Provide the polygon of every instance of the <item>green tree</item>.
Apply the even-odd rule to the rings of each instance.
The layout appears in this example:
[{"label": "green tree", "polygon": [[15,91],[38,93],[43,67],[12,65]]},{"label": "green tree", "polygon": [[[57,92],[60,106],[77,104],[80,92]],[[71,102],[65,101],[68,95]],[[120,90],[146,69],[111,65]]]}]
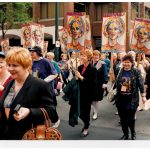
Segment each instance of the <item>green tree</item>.
[{"label": "green tree", "polygon": [[2,32],[2,37],[4,40],[5,36],[5,35],[8,30],[8,29],[15,28],[18,24],[27,22],[32,21],[32,7],[33,3],[25,2],[27,3],[19,2],[10,2],[8,3],[4,2],[0,2],[0,29]]}]

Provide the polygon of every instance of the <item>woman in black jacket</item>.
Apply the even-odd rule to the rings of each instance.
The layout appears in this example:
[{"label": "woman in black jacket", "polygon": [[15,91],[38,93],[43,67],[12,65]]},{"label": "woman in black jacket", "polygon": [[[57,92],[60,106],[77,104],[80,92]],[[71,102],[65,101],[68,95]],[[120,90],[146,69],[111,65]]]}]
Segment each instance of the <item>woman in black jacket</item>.
[{"label": "woman in black jacket", "polygon": [[[50,90],[49,84],[44,81],[40,79],[38,79],[29,74],[29,70],[31,69],[32,61],[30,54],[28,50],[23,48],[19,48],[17,49],[13,49],[8,52],[6,57],[6,61],[8,65],[8,71],[11,73],[13,80],[10,81],[6,87],[2,97],[2,100],[0,102],[0,110],[1,114],[0,123],[0,139],[7,140],[17,140],[22,139],[23,136],[25,132],[31,129],[32,125],[44,124],[44,118],[43,114],[40,109],[40,108],[44,108],[47,112],[52,122],[56,122],[58,120],[58,116],[56,111]],[[19,104],[20,104],[20,109],[19,109],[16,114],[14,111],[15,107]]]},{"label": "woman in black jacket", "polygon": [[98,110],[98,104],[100,103],[97,103],[103,99],[104,89],[108,88],[107,87],[108,77],[107,71],[106,64],[104,61],[100,60],[100,52],[98,50],[94,50],[93,52],[93,56],[92,61],[93,65],[96,67],[97,71],[97,75],[98,95],[97,99],[94,97],[93,101],[94,100],[92,103],[93,113],[92,119],[95,120],[97,119],[98,115],[97,116]]},{"label": "woman in black jacket", "polygon": [[118,77],[117,84],[117,97],[116,104],[118,111],[119,116],[121,121],[122,130],[124,134],[123,137],[120,138],[126,140],[129,138],[129,132],[128,127],[131,131],[131,139],[134,140],[136,139],[135,126],[135,114],[137,110],[137,108],[139,104],[139,93],[138,91],[140,90],[142,98],[143,104],[146,100],[146,99],[144,91],[144,85],[143,80],[141,74],[141,72],[137,69],[133,67],[134,62],[133,57],[129,54],[128,54],[124,56],[122,60],[123,62],[123,67],[120,72]]},{"label": "woman in black jacket", "polygon": [[84,137],[88,135],[88,130],[90,123],[90,115],[91,105],[94,98],[95,96],[96,98],[97,82],[97,71],[95,67],[91,64],[90,63],[92,56],[92,52],[88,51],[84,51],[86,52],[81,53],[81,62],[83,63],[82,65],[78,67],[78,71],[76,71],[76,76],[79,80],[80,94],[80,117],[83,122],[84,122],[84,126],[81,133],[81,136]]}]

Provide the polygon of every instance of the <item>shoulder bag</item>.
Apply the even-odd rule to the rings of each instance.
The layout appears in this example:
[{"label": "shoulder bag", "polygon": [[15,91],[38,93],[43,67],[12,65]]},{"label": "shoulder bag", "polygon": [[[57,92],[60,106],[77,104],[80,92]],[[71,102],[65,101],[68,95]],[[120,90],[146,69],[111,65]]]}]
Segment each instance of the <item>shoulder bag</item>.
[{"label": "shoulder bag", "polygon": [[108,102],[112,102],[116,100],[117,92],[117,88],[114,89],[115,84],[119,76],[120,72],[122,68],[120,68],[120,69],[114,83],[107,95],[106,98],[106,99]]},{"label": "shoulder bag", "polygon": [[62,135],[58,130],[58,129],[51,127],[52,123],[49,117],[47,112],[44,108],[40,108],[44,116],[45,120],[45,124],[43,125],[37,125],[37,127],[33,128],[33,124],[32,127],[32,128],[25,133],[22,138],[22,140],[62,140]]}]

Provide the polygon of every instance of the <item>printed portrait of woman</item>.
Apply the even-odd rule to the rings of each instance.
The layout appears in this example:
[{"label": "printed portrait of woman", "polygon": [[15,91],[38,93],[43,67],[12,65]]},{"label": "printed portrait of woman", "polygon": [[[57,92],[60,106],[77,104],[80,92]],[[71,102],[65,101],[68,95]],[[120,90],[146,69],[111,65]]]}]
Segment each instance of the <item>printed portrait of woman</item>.
[{"label": "printed portrait of woman", "polygon": [[138,23],[135,27],[133,35],[134,35],[134,39],[136,40],[135,44],[132,44],[131,49],[134,50],[140,50],[144,52],[145,53],[150,55],[150,26],[147,25],[149,24],[147,24],[143,22],[144,23]]},{"label": "printed portrait of woman", "polygon": [[66,28],[63,28],[59,30],[59,37],[61,45],[62,52],[66,52],[67,51],[68,37],[68,33]]},{"label": "printed portrait of woman", "polygon": [[77,16],[71,16],[68,21],[68,32],[70,37],[72,38],[72,42],[69,43],[68,47],[72,49],[78,50],[82,50],[80,51],[84,50],[85,33],[85,23],[82,18],[83,17]]},{"label": "printed portrait of woman", "polygon": [[9,49],[10,49],[9,44],[9,39],[5,39],[1,41],[1,45],[2,51],[6,54]]},{"label": "printed portrait of woman", "polygon": [[85,44],[85,49],[92,50],[93,50],[92,47],[91,35],[91,31],[90,24],[89,15],[86,15],[86,31]]},{"label": "printed portrait of woman", "polygon": [[42,31],[42,29],[38,28],[40,29],[35,29],[33,32],[33,39],[35,43],[35,46],[39,46],[40,48],[42,46],[42,48],[44,47],[42,45],[45,45],[44,44],[44,37]]},{"label": "printed portrait of woman", "polygon": [[26,28],[25,26],[22,33],[24,41],[23,47],[27,48],[31,47],[31,29],[28,25]]},{"label": "printed portrait of woman", "polygon": [[125,24],[124,20],[120,17],[110,17],[106,20],[105,21],[103,25],[103,36],[105,37],[102,37],[102,50],[112,50],[125,51],[125,40],[126,38],[124,32],[125,34]]},{"label": "printed portrait of woman", "polygon": [[45,56],[46,56],[48,48],[48,45],[49,41],[44,41],[44,45],[42,51],[42,55]]},{"label": "printed portrait of woman", "polygon": [[65,46],[66,45],[67,47],[67,37],[68,35],[66,30],[64,30],[64,32],[62,34],[62,40]]}]

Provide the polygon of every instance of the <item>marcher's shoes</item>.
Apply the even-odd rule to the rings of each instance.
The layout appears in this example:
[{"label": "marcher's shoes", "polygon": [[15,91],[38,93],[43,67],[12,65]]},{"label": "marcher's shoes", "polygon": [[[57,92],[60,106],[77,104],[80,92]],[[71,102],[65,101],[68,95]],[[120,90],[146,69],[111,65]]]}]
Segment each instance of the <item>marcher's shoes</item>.
[{"label": "marcher's shoes", "polygon": [[131,135],[131,139],[134,140],[136,140],[136,134],[135,133]]},{"label": "marcher's shoes", "polygon": [[85,137],[89,134],[88,129],[82,129],[82,131],[80,135],[81,137]]},{"label": "marcher's shoes", "polygon": [[57,119],[59,120],[55,123],[54,123],[52,127],[57,128],[58,128],[58,127],[60,124],[60,119]]},{"label": "marcher's shoes", "polygon": [[118,115],[118,111],[114,113],[116,114],[114,115]]},{"label": "marcher's shoes", "polygon": [[119,139],[122,140],[128,140],[129,138],[129,136],[128,135],[124,135]]},{"label": "marcher's shoes", "polygon": [[96,120],[98,117],[97,113],[94,112],[92,118],[94,120]]}]

